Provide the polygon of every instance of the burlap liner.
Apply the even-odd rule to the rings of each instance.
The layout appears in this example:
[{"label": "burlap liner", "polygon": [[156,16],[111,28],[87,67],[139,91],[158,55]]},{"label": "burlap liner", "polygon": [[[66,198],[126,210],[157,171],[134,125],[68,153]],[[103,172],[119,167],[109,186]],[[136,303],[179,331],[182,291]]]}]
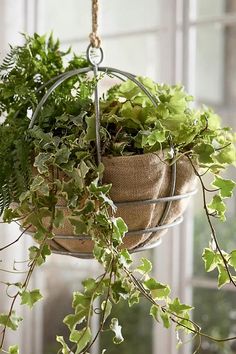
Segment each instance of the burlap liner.
[{"label": "burlap liner", "polygon": [[[161,151],[157,154],[151,153],[141,155],[110,157],[102,158],[105,168],[103,183],[112,183],[112,187],[110,195],[114,203],[119,202],[135,201],[159,198],[169,196],[171,181],[171,167],[167,164],[163,162],[164,155]],[[160,203],[156,204],[146,205],[118,206],[116,216],[122,217],[128,226],[129,231],[136,231],[157,226],[163,213],[166,203]],[[187,158],[184,156],[177,161],[176,182],[175,195],[183,194],[191,191],[195,188],[196,178],[192,166]],[[66,250],[70,252],[79,252],[83,253],[92,252],[93,248],[93,242],[89,240],[54,239],[48,242],[54,250]],[[163,230],[158,232],[128,235],[124,237],[122,248],[133,249],[142,244],[156,241],[168,230]],[[186,208],[189,198],[172,202],[170,210],[164,223],[167,224],[171,223],[181,216]],[[57,207],[61,207],[65,216],[65,222],[63,227],[53,229],[54,235],[67,236],[74,235],[73,228],[68,219],[71,214],[70,210],[63,205],[61,200]],[[33,233],[35,230],[33,227],[28,230]]]}]

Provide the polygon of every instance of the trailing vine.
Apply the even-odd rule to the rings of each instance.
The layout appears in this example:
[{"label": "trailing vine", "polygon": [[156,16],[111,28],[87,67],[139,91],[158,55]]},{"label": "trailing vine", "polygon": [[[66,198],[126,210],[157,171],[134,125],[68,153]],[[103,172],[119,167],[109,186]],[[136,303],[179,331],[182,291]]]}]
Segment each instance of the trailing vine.
[{"label": "trailing vine", "polygon": [[[108,330],[113,333],[113,343],[118,344],[124,340],[120,321],[112,316],[112,308],[123,298],[131,307],[144,297],[150,304],[150,315],[168,329],[173,324],[178,332],[190,333],[200,338],[206,337],[214,341],[228,341],[236,338],[214,338],[202,332],[200,326],[191,320],[192,307],[183,303],[177,298],[171,298],[169,286],[161,283],[152,277],[152,263],[144,257],[135,268],[129,250],[122,248],[123,239],[128,229],[122,218],[116,216],[116,207],[109,195],[112,185],[100,183],[104,170],[103,164],[96,166],[95,135],[95,117],[92,97],[96,81],[84,75],[71,78],[54,91],[39,114],[38,120],[32,129],[28,129],[32,113],[54,79],[73,69],[87,66],[86,60],[69,52],[61,52],[58,42],[51,37],[35,35],[33,37],[25,36],[25,46],[12,48],[0,69],[0,112],[4,119],[0,127],[0,208],[4,223],[17,222],[24,229],[15,240],[1,247],[0,252],[14,245],[29,231],[36,242],[28,251],[28,269],[22,282],[5,284],[7,289],[13,285],[17,290],[12,298],[8,313],[0,314],[0,351],[12,354],[20,353],[17,344],[5,349],[4,344],[7,329],[16,330],[22,319],[15,314],[15,302],[20,297],[22,305],[32,306],[43,297],[38,289],[29,289],[30,279],[35,269],[45,263],[53,247],[55,228],[61,228],[67,220],[73,227],[76,235],[89,235],[94,243],[93,256],[104,268],[103,274],[97,278],[89,278],[82,281],[83,291],[74,291],[72,304],[73,312],[65,317],[64,322],[70,332],[69,343],[60,335],[55,339],[62,345],[57,354],[87,354],[100,334]],[[213,241],[202,253],[206,271],[218,270],[218,287],[228,283],[236,284],[236,249],[228,253],[222,250],[212,220],[213,216],[225,222],[226,199],[231,197],[236,183],[220,176],[228,165],[235,164],[236,157],[234,143],[235,137],[229,128],[221,128],[219,117],[211,109],[194,110],[191,106],[192,97],[186,94],[182,86],[160,85],[147,78],[138,78],[157,100],[158,106],[154,108],[148,97],[130,80],[114,86],[101,98],[101,130],[102,154],[116,156],[135,155],[165,151],[164,165],[170,165],[175,153],[175,161],[186,155],[200,181],[203,197],[203,204]],[[101,315],[97,333],[91,333],[91,318],[97,314]],[[212,188],[208,188],[204,181],[204,173],[212,176]],[[58,206],[59,202],[67,207],[68,216]],[[211,202],[207,203],[207,193],[215,193]]]}]

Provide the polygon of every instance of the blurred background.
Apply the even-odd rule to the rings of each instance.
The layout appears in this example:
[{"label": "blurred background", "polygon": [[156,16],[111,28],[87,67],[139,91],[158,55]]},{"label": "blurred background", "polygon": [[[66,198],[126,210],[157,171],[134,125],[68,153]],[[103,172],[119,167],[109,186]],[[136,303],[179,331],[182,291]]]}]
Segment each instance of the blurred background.
[{"label": "blurred background", "polygon": [[[188,91],[195,96],[198,106],[205,104],[211,106],[221,115],[225,125],[236,126],[236,0],[100,0],[99,30],[105,55],[104,64],[140,75],[149,76],[158,81],[170,84],[183,83]],[[193,313],[193,317],[209,335],[225,337],[236,334],[236,290],[229,286],[218,292],[215,274],[205,274],[201,256],[202,248],[208,246],[210,232],[203,216],[199,211],[200,195],[193,199],[192,204],[185,216],[185,223],[163,237],[162,245],[148,253],[154,264],[154,275],[165,283],[169,283],[175,296],[179,296],[183,302],[192,303],[196,309]],[[32,312],[24,308],[19,310],[25,318],[18,334],[9,333],[9,343],[19,342],[22,354],[55,354],[58,349],[55,339],[55,334],[67,335],[66,326],[61,324],[63,317],[71,311],[71,291],[79,288],[81,279],[97,272],[94,262],[53,255],[48,263],[38,271],[33,280],[34,285],[41,288],[46,301],[37,304]],[[4,57],[8,50],[8,43],[15,44],[21,43],[22,39],[21,32],[37,32],[41,34],[52,31],[56,37],[60,38],[63,49],[71,46],[76,53],[85,53],[88,43],[88,35],[91,31],[91,1],[77,0],[0,0],[0,58]],[[106,335],[98,341],[91,354],[101,353],[101,348],[108,347],[108,354],[191,354],[198,343],[192,342],[185,344],[177,350],[175,332],[170,330],[166,331],[148,317],[148,305],[144,302],[141,306],[133,307],[128,315],[126,305],[120,304],[119,315],[126,328],[123,333],[127,340],[118,347],[111,346],[111,337]],[[236,233],[235,202],[229,204],[229,222],[225,225],[219,225],[222,249],[236,248]],[[199,349],[199,354],[236,354],[236,343],[216,344],[203,339]],[[26,259],[27,247],[31,241],[26,237],[20,244],[5,253],[10,264]],[[7,239],[15,239],[18,229],[11,226],[0,225],[0,243],[5,244]],[[0,312],[8,307],[0,298]],[[21,263],[16,263],[19,270],[23,267]],[[99,323],[93,322],[94,329]]]}]

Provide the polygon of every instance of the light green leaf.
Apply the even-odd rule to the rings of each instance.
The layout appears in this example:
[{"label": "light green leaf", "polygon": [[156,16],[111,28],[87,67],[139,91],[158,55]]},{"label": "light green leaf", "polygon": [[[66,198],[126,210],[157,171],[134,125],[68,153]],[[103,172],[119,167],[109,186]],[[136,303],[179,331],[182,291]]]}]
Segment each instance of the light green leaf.
[{"label": "light green leaf", "polygon": [[229,263],[235,270],[236,268],[236,250],[233,250],[229,255],[230,259],[229,257]]},{"label": "light green leaf", "polygon": [[21,294],[21,304],[26,304],[31,308],[32,308],[34,304],[38,301],[44,297],[41,294],[39,289],[35,289],[31,291],[23,291]]},{"label": "light green leaf", "polygon": [[92,334],[90,328],[88,327],[89,328],[85,328],[79,331],[74,329],[71,333],[70,336],[70,341],[77,344],[76,354],[83,350],[89,342],[91,340]]},{"label": "light green leaf", "polygon": [[70,330],[71,332],[77,326],[75,325],[82,323],[88,313],[89,309],[87,308],[85,308],[78,306],[77,305],[76,314],[70,314],[65,317],[63,321],[68,327]]},{"label": "light green leaf", "polygon": [[230,279],[228,273],[224,267],[225,266],[219,265],[218,268],[219,273],[218,278],[218,287],[220,288],[224,285],[228,283],[230,283]]},{"label": "light green leaf", "polygon": [[168,313],[164,312],[162,312],[161,315],[160,315],[163,322],[164,327],[168,329],[168,327],[169,329],[171,324],[170,320],[170,317]]},{"label": "light green leaf", "polygon": [[155,320],[159,322],[159,320],[160,310],[158,306],[154,305],[152,305],[150,309],[150,314],[153,318]]},{"label": "light green leaf", "polygon": [[125,223],[122,218],[118,217],[119,218],[112,218],[113,228],[113,240],[116,240],[118,243],[119,245],[122,241],[122,239],[124,235],[128,230],[128,228],[126,224]]},{"label": "light green leaf", "polygon": [[23,319],[20,317],[16,316],[15,312],[14,310],[10,316],[9,316],[5,314],[0,314],[0,326],[5,326],[15,331],[18,328],[19,324]]},{"label": "light green leaf", "polygon": [[150,290],[152,295],[154,299],[166,299],[170,293],[170,289],[168,285],[165,285],[158,282],[153,278],[150,278],[143,283],[146,288]]},{"label": "light green leaf", "polygon": [[227,198],[232,196],[233,190],[235,188],[236,184],[234,181],[228,179],[224,179],[219,176],[216,176],[214,182],[213,181],[212,185],[220,189],[220,196],[223,198]]},{"label": "light green leaf", "polygon": [[113,318],[111,321],[110,328],[115,334],[114,338],[113,336],[113,341],[115,344],[119,344],[124,341],[124,339],[121,332],[122,327],[120,326],[117,318]]},{"label": "light green leaf", "polygon": [[136,268],[136,272],[137,271],[142,274],[147,274],[151,272],[152,268],[152,264],[148,259],[144,258],[141,259],[142,264]]},{"label": "light green leaf", "polygon": [[56,336],[56,341],[60,343],[62,346],[62,354],[71,354],[71,352],[64,339],[62,336]]},{"label": "light green leaf", "polygon": [[222,199],[219,195],[215,195],[212,200],[210,204],[207,205],[209,209],[213,210],[212,211],[217,213],[217,215],[220,219],[220,220],[224,221],[226,220],[225,216],[226,206]]},{"label": "light green leaf", "polygon": [[10,346],[9,349],[9,354],[19,354],[19,349],[18,345],[13,345],[15,346]]},{"label": "light green leaf", "polygon": [[214,162],[211,156],[215,151],[211,144],[202,143],[197,145],[196,145],[193,150],[197,155],[199,163],[208,164],[212,163]]},{"label": "light green leaf", "polygon": [[191,306],[180,303],[180,300],[177,298],[176,298],[171,302],[169,304],[169,308],[171,312],[173,312],[178,315],[182,315],[192,309],[194,308]]},{"label": "light green leaf", "polygon": [[218,254],[214,251],[208,248],[205,248],[203,253],[202,256],[203,259],[205,264],[205,270],[208,272],[212,271],[217,267],[219,262],[221,261],[221,258],[219,254]]},{"label": "light green leaf", "polygon": [[105,309],[104,320],[105,322],[106,320],[110,315],[112,308],[112,304],[109,299],[107,301],[103,301],[101,305],[101,309],[104,311]]},{"label": "light green leaf", "polygon": [[124,249],[120,251],[120,255],[119,260],[122,265],[127,268],[129,268],[132,263],[132,259],[131,256],[127,250],[128,249]]}]

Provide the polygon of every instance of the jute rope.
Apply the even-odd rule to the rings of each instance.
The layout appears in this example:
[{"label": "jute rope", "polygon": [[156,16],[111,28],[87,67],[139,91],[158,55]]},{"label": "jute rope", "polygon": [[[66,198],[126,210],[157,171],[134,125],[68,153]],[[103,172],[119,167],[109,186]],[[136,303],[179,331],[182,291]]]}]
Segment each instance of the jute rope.
[{"label": "jute rope", "polygon": [[92,0],[92,32],[89,36],[92,47],[99,48],[101,44],[101,40],[97,33],[98,29],[98,8],[99,8],[98,4],[98,0]]}]

